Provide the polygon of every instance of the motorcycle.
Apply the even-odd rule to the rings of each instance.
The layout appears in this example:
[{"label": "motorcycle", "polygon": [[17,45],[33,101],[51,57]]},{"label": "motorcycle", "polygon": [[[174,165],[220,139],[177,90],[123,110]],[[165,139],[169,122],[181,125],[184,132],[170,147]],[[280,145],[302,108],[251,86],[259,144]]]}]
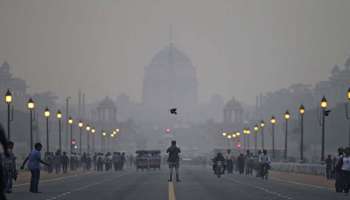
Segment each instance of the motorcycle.
[{"label": "motorcycle", "polygon": [[219,179],[224,173],[224,163],[222,161],[218,161],[216,164],[215,169],[215,174]]}]

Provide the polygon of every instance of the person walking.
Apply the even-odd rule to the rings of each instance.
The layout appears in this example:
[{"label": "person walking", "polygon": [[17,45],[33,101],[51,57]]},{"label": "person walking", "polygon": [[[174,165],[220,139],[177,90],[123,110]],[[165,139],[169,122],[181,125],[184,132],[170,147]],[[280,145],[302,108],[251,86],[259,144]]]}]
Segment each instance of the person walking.
[{"label": "person walking", "polygon": [[21,167],[22,171],[23,170],[26,163],[28,162],[28,164],[27,166],[31,173],[30,190],[28,190],[32,193],[39,193],[38,188],[40,177],[40,164],[45,164],[43,165],[49,166],[49,164],[45,162],[41,159],[41,155],[42,145],[41,143],[36,143],[33,150],[32,151],[27,157],[24,161]]},{"label": "person walking", "polygon": [[[6,138],[6,134],[1,124],[0,125],[0,142],[3,148],[4,153],[4,157],[7,158],[10,156],[8,149],[8,142]],[[0,200],[5,200],[7,199],[4,192],[5,187],[4,182],[4,174],[3,165],[1,161],[0,163]]]},{"label": "person walking", "polygon": [[69,161],[69,157],[68,157],[66,152],[63,152],[62,159],[62,167],[63,173],[67,173],[68,169]]},{"label": "person walking", "polygon": [[333,160],[331,156],[332,155],[328,155],[326,161],[325,159],[326,169],[326,177],[328,180],[332,179],[332,168]]},{"label": "person walking", "polygon": [[344,149],[342,148],[338,148],[338,153],[337,160],[335,166],[335,189],[337,193],[339,193],[343,192],[344,188],[344,183],[343,172],[341,168],[342,168],[342,159],[344,155]]},{"label": "person walking", "polygon": [[345,150],[345,154],[343,158],[342,159],[341,169],[343,173],[344,188],[344,192],[347,196],[348,195],[350,188],[350,147],[347,147]]},{"label": "person walking", "polygon": [[179,153],[181,153],[181,152],[180,148],[176,146],[176,141],[172,141],[171,144],[171,145],[167,150],[166,152],[168,153],[168,163],[170,171],[170,176],[168,181],[172,183],[173,171],[175,168],[176,177],[176,181],[179,182],[180,182],[179,173],[179,162],[180,158],[179,157]]},{"label": "person walking", "polygon": [[7,145],[8,151],[9,151],[9,155],[7,158],[5,155],[1,155],[1,158],[4,170],[4,176],[5,192],[8,193],[12,193],[13,180],[17,180],[16,158],[13,153],[14,143],[11,141],[9,141]]}]

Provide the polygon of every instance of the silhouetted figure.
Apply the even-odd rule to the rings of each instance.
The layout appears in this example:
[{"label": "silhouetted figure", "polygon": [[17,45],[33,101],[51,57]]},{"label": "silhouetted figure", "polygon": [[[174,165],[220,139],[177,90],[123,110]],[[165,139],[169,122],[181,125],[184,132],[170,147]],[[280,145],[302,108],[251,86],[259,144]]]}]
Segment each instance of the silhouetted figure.
[{"label": "silhouetted figure", "polygon": [[335,168],[335,177],[336,181],[335,182],[335,186],[336,192],[343,192],[344,188],[344,181],[342,167],[342,159],[344,155],[344,149],[342,148],[338,148],[338,154],[336,163]]},{"label": "silhouetted figure", "polygon": [[176,146],[176,141],[172,141],[171,144],[171,145],[167,150],[166,152],[168,153],[168,163],[170,171],[170,176],[168,181],[171,182],[172,180],[173,175],[173,171],[175,168],[176,177],[176,181],[179,182],[180,182],[179,175],[179,162],[180,158],[179,157],[179,153],[181,153],[181,152],[180,148]]},{"label": "silhouetted figure", "polygon": [[41,160],[41,154],[42,144],[40,143],[36,143],[33,150],[32,151],[27,157],[24,161],[21,167],[21,169],[24,169],[25,164],[28,162],[28,166],[27,166],[31,173],[30,190],[30,192],[35,193],[39,193],[38,188],[40,177],[40,164],[43,164],[48,166],[49,164]]},{"label": "silhouetted figure", "polygon": [[[5,157],[9,157],[10,155],[8,151],[7,145],[8,143],[7,141],[5,132],[1,124],[0,125],[0,142],[3,148]],[[5,186],[4,183],[3,165],[1,161],[0,164],[0,200],[6,200],[6,197],[4,193]]]},{"label": "silhouetted figure", "polygon": [[326,167],[326,177],[328,180],[332,178],[332,167],[333,161],[331,155],[328,155],[326,161],[325,159]]},{"label": "silhouetted figure", "polygon": [[244,174],[245,162],[245,158],[243,154],[242,153],[238,156],[237,161],[237,167],[239,171],[240,174]]},{"label": "silhouetted figure", "polygon": [[345,154],[343,158],[342,159],[342,165],[341,169],[343,173],[344,188],[344,192],[348,195],[350,188],[350,147],[347,147],[345,150]]},{"label": "silhouetted figure", "polygon": [[[226,161],[223,155],[221,155],[223,154],[219,152],[213,159],[213,169],[215,173],[218,162],[220,162],[224,163]],[[223,168],[223,173],[225,170],[225,165]]]},{"label": "silhouetted figure", "polygon": [[229,148],[227,151],[226,164],[227,168],[227,172],[231,174],[233,173],[233,156],[231,155],[231,151]]},{"label": "silhouetted figure", "polygon": [[9,141],[7,145],[9,153],[9,155],[7,158],[3,153],[1,156],[2,164],[3,162],[4,174],[5,192],[8,193],[12,193],[13,180],[16,180],[17,178],[16,159],[15,155],[13,153],[14,143],[11,141]]},{"label": "silhouetted figure", "polygon": [[67,173],[69,161],[69,157],[67,156],[66,152],[63,152],[62,159],[62,165],[63,173]]}]

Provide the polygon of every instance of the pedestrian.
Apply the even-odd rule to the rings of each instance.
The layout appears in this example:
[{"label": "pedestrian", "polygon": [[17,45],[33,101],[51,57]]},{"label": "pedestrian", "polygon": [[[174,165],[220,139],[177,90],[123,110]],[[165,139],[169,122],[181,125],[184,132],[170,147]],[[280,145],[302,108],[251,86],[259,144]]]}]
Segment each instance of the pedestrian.
[{"label": "pedestrian", "polygon": [[62,167],[63,173],[67,173],[69,161],[69,157],[68,157],[66,152],[63,152],[62,159]]},{"label": "pedestrian", "polygon": [[179,153],[181,153],[181,152],[180,148],[176,146],[176,141],[172,141],[171,144],[171,145],[167,150],[166,152],[168,153],[168,163],[170,171],[170,176],[168,181],[172,183],[173,171],[175,168],[176,177],[176,181],[179,182],[180,182],[179,173],[179,162],[180,158],[179,157]]},{"label": "pedestrian", "polygon": [[[8,143],[7,141],[5,132],[1,124],[0,125],[0,142],[3,148],[4,154],[5,156],[3,157],[9,157],[10,155],[8,149]],[[4,173],[3,166],[2,162],[0,162],[0,200],[6,200],[6,197],[4,191],[5,187],[4,182],[4,176],[3,171]]]},{"label": "pedestrian", "polygon": [[242,153],[238,156],[237,161],[237,166],[239,173],[240,174],[242,174],[240,175],[244,174],[245,164],[245,157]]},{"label": "pedestrian", "polygon": [[12,141],[8,141],[7,147],[9,152],[9,156],[7,158],[6,156],[2,154],[1,157],[2,162],[4,171],[4,176],[5,192],[8,193],[12,193],[13,180],[17,180],[16,158],[13,152],[14,144]]},{"label": "pedestrian", "polygon": [[60,173],[61,172],[62,160],[61,155],[61,151],[59,150],[57,150],[55,154],[54,159],[55,170],[56,174]]},{"label": "pedestrian", "polygon": [[335,184],[335,188],[336,192],[340,193],[343,192],[344,188],[344,181],[343,172],[341,168],[342,168],[342,159],[344,155],[344,149],[342,148],[338,148],[338,154],[336,163],[335,168],[335,180],[336,178]]},{"label": "pedestrian", "polygon": [[231,153],[231,151],[229,148],[227,151],[226,160],[227,172],[230,174],[234,173],[233,172],[233,157]]},{"label": "pedestrian", "polygon": [[28,161],[28,165],[27,166],[31,173],[30,190],[28,190],[32,193],[39,193],[38,188],[40,177],[40,168],[41,170],[40,164],[45,164],[43,165],[49,166],[49,164],[45,162],[41,159],[41,155],[42,145],[41,143],[36,143],[33,150],[32,151],[26,158],[23,163],[21,167],[23,170],[25,165]]},{"label": "pedestrian", "polygon": [[125,152],[122,152],[120,159],[120,163],[121,161],[120,166],[120,170],[123,170],[126,159],[125,154]]},{"label": "pedestrian", "polygon": [[348,195],[350,188],[350,147],[347,147],[345,150],[345,154],[343,158],[342,159],[341,169],[343,174],[344,187],[344,191],[346,195]]},{"label": "pedestrian", "polygon": [[331,155],[328,155],[325,161],[326,167],[326,177],[329,181],[332,177],[332,167],[333,161]]}]

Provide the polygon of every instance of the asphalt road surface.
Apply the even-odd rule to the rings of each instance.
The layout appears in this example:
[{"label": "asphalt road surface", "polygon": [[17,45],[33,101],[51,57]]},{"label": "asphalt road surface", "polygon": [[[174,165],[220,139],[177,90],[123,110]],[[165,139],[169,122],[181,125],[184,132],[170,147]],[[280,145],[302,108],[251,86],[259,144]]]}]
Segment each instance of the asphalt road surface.
[{"label": "asphalt road surface", "polygon": [[350,197],[343,194],[337,194],[329,189],[308,185],[287,182],[279,180],[270,180],[266,181],[252,177],[236,175],[226,175],[221,178],[215,177],[209,168],[199,167],[181,167],[181,173],[182,182],[178,183],[167,183],[167,169],[153,171],[136,172],[136,170],[126,170],[122,172],[93,173],[77,176],[73,176],[55,179],[41,183],[39,188],[42,194],[32,194],[28,192],[28,185],[26,184],[15,186],[13,194],[8,195],[9,200],[176,200],[230,200],[234,199],[241,200],[327,200],[350,199]]}]

